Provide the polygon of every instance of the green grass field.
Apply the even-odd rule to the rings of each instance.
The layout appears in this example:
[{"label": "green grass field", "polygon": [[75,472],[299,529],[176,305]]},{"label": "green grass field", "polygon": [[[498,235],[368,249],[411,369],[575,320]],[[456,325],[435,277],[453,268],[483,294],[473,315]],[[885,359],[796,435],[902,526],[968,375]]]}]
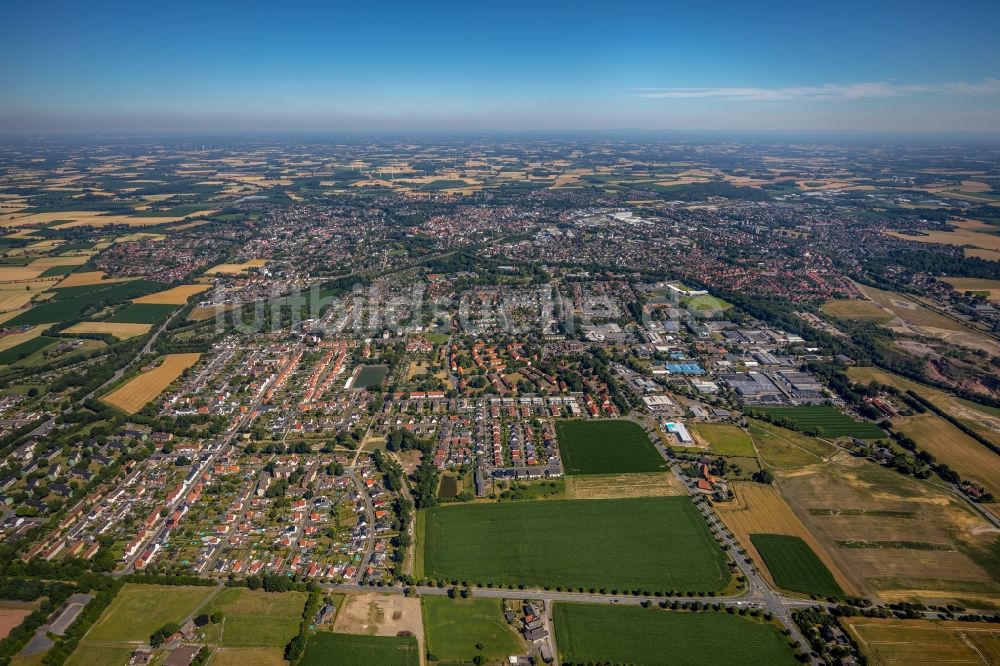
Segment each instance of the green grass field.
[{"label": "green grass field", "polygon": [[342,634],[327,632],[318,632],[309,637],[303,656],[298,662],[298,666],[326,666],[333,663],[339,666],[417,666],[420,662],[419,647],[415,637],[388,637]]},{"label": "green grass field", "polygon": [[110,666],[123,665],[128,663],[132,648],[128,646],[115,646],[80,644],[65,662],[66,666]]},{"label": "green grass field", "polygon": [[54,297],[50,300],[35,306],[6,322],[5,326],[19,326],[25,324],[57,323],[82,316],[87,310],[96,311],[101,303],[119,302],[161,290],[165,287],[162,283],[144,280],[134,280],[125,282],[120,282],[53,289]]},{"label": "green grass field", "polygon": [[837,437],[847,436],[865,439],[875,439],[886,436],[884,432],[874,424],[856,420],[828,406],[804,406],[802,407],[764,407],[752,408],[756,411],[767,414],[776,419],[787,419],[795,423],[801,428],[805,430],[816,428],[821,429],[820,436]]},{"label": "green grass field", "polygon": [[48,268],[39,275],[40,278],[64,276],[70,274],[79,267],[76,265],[63,265],[61,266],[52,266]]},{"label": "green grass field", "polygon": [[150,635],[164,624],[170,622],[180,623],[214,592],[216,588],[201,586],[167,586],[134,584],[130,583],[125,585],[108,608],[85,636],[83,642],[89,643],[110,642],[144,642],[149,640]]},{"label": "green grass field", "polygon": [[[466,600],[427,596],[421,599],[424,629],[428,651],[443,662],[470,662],[479,654],[489,663],[500,662],[510,655],[522,652],[521,639],[512,627],[503,619],[503,609],[499,599],[477,598]],[[481,644],[484,649],[477,649],[476,644]]]},{"label": "green grass field", "polygon": [[167,319],[174,310],[180,306],[167,304],[133,303],[128,305],[108,319],[108,322],[155,324],[159,323]]},{"label": "green grass field", "polygon": [[381,365],[376,365],[372,366],[363,366],[357,376],[351,388],[368,388],[378,386],[383,383],[388,372],[388,367]]},{"label": "green grass field", "polygon": [[720,591],[731,581],[724,553],[708,530],[702,517],[687,496],[605,500],[560,500],[442,506],[421,512],[423,555],[418,558],[418,577],[485,583],[574,588],[605,588],[609,590],[688,591]]},{"label": "green grass field", "polygon": [[763,421],[751,419],[748,430],[753,439],[760,458],[769,465],[777,469],[791,469],[819,463],[835,453],[837,449],[832,445],[819,439]]},{"label": "green grass field", "polygon": [[630,606],[556,603],[554,607],[555,637],[561,663],[604,663],[645,665],[664,664],[724,665],[765,664],[796,664],[793,653],[777,626],[722,612],[674,612]]},{"label": "green grass field", "polygon": [[748,434],[735,425],[726,424],[700,423],[693,427],[710,444],[713,451],[719,455],[730,456],[755,457],[756,451],[752,441]]},{"label": "green grass field", "polygon": [[269,593],[262,591],[252,591],[245,588],[227,588],[211,601],[207,612],[221,612],[224,618],[221,629],[221,647],[284,647],[298,632],[303,610],[307,595],[301,592]]},{"label": "green grass field", "polygon": [[642,428],[630,420],[604,420],[560,420],[556,424],[559,447],[567,474],[606,474],[661,471],[667,469],[667,463],[654,447]]},{"label": "green grass field", "polygon": [[56,338],[47,337],[43,335],[31,339],[9,348],[0,352],[0,365],[10,365],[58,341]]},{"label": "green grass field", "polygon": [[842,596],[843,592],[828,569],[805,542],[801,538],[794,536],[767,534],[750,534],[751,541],[763,559],[774,580],[778,586],[790,591],[822,596]]}]

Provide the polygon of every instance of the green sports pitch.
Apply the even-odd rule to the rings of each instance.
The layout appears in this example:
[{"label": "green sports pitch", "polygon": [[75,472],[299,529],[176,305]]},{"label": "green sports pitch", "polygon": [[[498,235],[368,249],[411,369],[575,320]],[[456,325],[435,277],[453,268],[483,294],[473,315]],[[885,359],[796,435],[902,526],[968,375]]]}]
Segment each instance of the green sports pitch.
[{"label": "green sports pitch", "polygon": [[723,590],[731,580],[725,554],[709,531],[701,515],[688,497],[660,497],[610,500],[560,500],[442,506],[419,512],[423,549],[418,562],[418,576],[445,581],[571,589],[658,592],[713,592]]},{"label": "green sports pitch", "polygon": [[298,666],[318,666],[332,664],[340,666],[368,666],[376,664],[383,666],[418,666],[420,662],[419,646],[415,637],[393,637],[345,634],[326,632],[316,632],[308,638],[304,653],[298,662]]},{"label": "green sports pitch", "polygon": [[574,420],[558,421],[556,425],[558,442],[566,473],[570,475],[636,473],[662,471],[669,466],[650,441],[642,427],[632,421],[608,419],[604,420]]}]

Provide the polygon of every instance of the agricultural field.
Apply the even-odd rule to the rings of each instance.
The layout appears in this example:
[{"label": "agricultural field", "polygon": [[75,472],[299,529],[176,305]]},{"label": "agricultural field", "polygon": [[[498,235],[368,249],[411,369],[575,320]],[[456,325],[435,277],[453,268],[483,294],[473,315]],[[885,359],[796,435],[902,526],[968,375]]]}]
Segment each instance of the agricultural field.
[{"label": "agricultural field", "polygon": [[878,665],[936,663],[993,665],[1000,662],[1000,628],[989,624],[974,624],[966,622],[931,620],[908,620],[865,618],[856,617],[841,620],[872,664]]},{"label": "agricultural field", "polygon": [[786,590],[812,595],[840,597],[843,592],[828,569],[804,541],[796,536],[769,534],[750,534],[751,541],[763,560],[777,585]]},{"label": "agricultural field", "polygon": [[754,534],[777,534],[798,537],[821,561],[824,567],[830,571],[839,587],[850,593],[854,590],[843,574],[837,569],[828,553],[793,512],[773,486],[754,483],[735,482],[731,485],[735,495],[734,501],[716,504],[716,512],[730,531],[755,562],[758,568],[771,582],[775,582],[767,564],[750,537]]},{"label": "agricultural field", "polygon": [[836,565],[830,569],[842,572],[856,592],[890,601],[917,600],[935,604],[957,601],[971,607],[995,605],[1000,588],[1000,563],[996,560],[1000,547],[1000,536],[984,517],[951,492],[842,452],[823,465],[776,473],[781,495]]},{"label": "agricultural field", "polygon": [[748,430],[754,441],[757,452],[764,463],[776,469],[792,469],[821,463],[837,451],[835,447],[814,437],[765,422],[751,419]]},{"label": "agricultural field", "polygon": [[721,612],[674,612],[627,606],[555,603],[553,614],[559,663],[626,663],[641,666],[667,663],[701,665],[796,664],[794,653],[776,625]]},{"label": "agricultural field", "polygon": [[160,323],[169,317],[172,312],[178,308],[174,305],[143,303],[131,303],[106,320],[111,323],[154,324]]},{"label": "agricultural field", "polygon": [[565,479],[567,499],[613,499],[620,498],[674,496],[686,495],[687,491],[679,479],[672,472],[650,472],[652,473],[601,474],[572,475]]},{"label": "agricultural field", "polygon": [[220,646],[228,648],[261,647],[283,648],[298,632],[307,595],[302,592],[269,593],[261,590],[254,591],[239,587],[225,589],[211,601],[205,612],[220,612],[224,618],[220,628]]},{"label": "agricultural field", "polygon": [[52,290],[52,299],[22,312],[7,322],[9,326],[28,324],[58,323],[78,317],[88,309],[104,301],[125,300],[143,295],[159,288],[161,283],[144,280],[132,280],[128,281],[67,287],[57,287]]},{"label": "agricultural field", "polygon": [[102,321],[100,322],[82,322],[65,329],[65,333],[92,334],[104,334],[111,335],[119,339],[127,339],[147,334],[152,328],[152,324],[136,323],[127,323]]},{"label": "agricultural field", "polygon": [[822,312],[839,319],[858,319],[874,321],[878,323],[888,323],[894,317],[871,301],[856,299],[828,300],[822,307]]},{"label": "agricultural field", "polygon": [[132,303],[141,304],[166,305],[184,305],[193,296],[203,292],[211,288],[211,285],[205,284],[195,284],[191,285],[180,285],[163,291],[150,294],[134,299]]},{"label": "agricultural field", "polygon": [[47,347],[59,341],[58,339],[40,335],[38,335],[13,346],[0,351],[0,365],[9,365],[15,363],[19,360]]},{"label": "agricultural field", "polygon": [[284,658],[284,648],[216,648],[210,662],[211,666],[287,666],[288,662]]},{"label": "agricultural field", "polygon": [[706,441],[713,452],[719,455],[729,456],[756,457],[757,453],[752,440],[748,434],[736,425],[707,423],[699,423],[691,426],[692,433]]},{"label": "agricultural field", "polygon": [[339,666],[369,666],[376,664],[383,666],[418,666],[420,662],[420,651],[416,639],[412,637],[395,637],[352,635],[327,632],[317,632],[308,638],[304,654],[298,662],[298,666],[325,666],[335,663]]},{"label": "agricultural field", "polygon": [[111,604],[83,638],[81,646],[87,643],[131,643],[148,641],[150,635],[164,624],[170,622],[182,622],[217,591],[216,587],[193,586],[161,586],[129,583],[124,586]]},{"label": "agricultural field", "polygon": [[[510,655],[524,653],[522,638],[504,619],[502,603],[499,599],[480,598],[452,600],[446,597],[424,596],[421,601],[427,652],[431,653],[440,661],[449,663],[470,662],[479,654],[489,663],[503,662]],[[477,649],[477,644],[483,645],[482,649]]]},{"label": "agricultural field", "polygon": [[606,500],[566,500],[442,506],[418,513],[418,542],[424,544],[417,560],[417,577],[488,583],[580,588],[717,591],[725,588],[731,579],[724,555],[692,501],[685,496]]},{"label": "agricultural field", "polygon": [[167,354],[158,366],[135,377],[102,398],[103,401],[130,414],[137,412],[146,404],[154,399],[187,369],[196,363],[200,357],[200,353]]},{"label": "agricultural field", "polygon": [[761,412],[777,420],[787,419],[807,431],[815,429],[820,436],[836,438],[841,437],[854,437],[864,439],[877,439],[885,436],[885,432],[872,423],[857,420],[829,406],[802,406],[800,407],[755,407],[754,411]]},{"label": "agricultural field", "polygon": [[995,302],[1000,301],[1000,280],[996,280],[973,278],[947,277],[938,279],[949,284],[957,291],[961,293],[970,292],[983,295],[989,300]]},{"label": "agricultural field", "polygon": [[650,441],[642,427],[632,421],[613,419],[603,420],[561,420],[556,423],[557,437],[561,454],[567,475],[598,474],[613,474],[637,472],[652,472],[666,470],[669,466]]},{"label": "agricultural field", "polygon": [[253,259],[242,263],[225,263],[217,265],[205,271],[205,275],[239,275],[245,273],[251,269],[264,267],[269,262],[264,259]]},{"label": "agricultural field", "polygon": [[130,645],[119,645],[93,644],[81,642],[64,664],[68,666],[116,666],[128,664],[130,655],[134,647]]},{"label": "agricultural field", "polygon": [[[948,223],[956,228],[951,231],[930,231],[915,235],[910,235],[899,232],[886,232],[890,235],[910,241],[951,245],[966,248],[965,256],[979,256],[986,259],[997,260],[1000,256],[1000,239],[995,232],[996,228],[990,225],[976,220],[964,219]],[[981,253],[971,254],[968,249],[979,249]]]}]

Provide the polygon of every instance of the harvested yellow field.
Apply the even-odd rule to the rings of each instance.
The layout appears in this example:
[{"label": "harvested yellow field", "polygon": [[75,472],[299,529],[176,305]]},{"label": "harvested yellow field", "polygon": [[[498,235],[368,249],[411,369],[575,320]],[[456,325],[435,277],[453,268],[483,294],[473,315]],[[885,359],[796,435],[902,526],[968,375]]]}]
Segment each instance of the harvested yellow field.
[{"label": "harvested yellow field", "polygon": [[167,236],[161,234],[146,232],[136,232],[119,236],[114,239],[113,243],[140,241],[157,241],[164,240]]},{"label": "harvested yellow field", "polygon": [[931,620],[905,620],[855,617],[844,619],[846,626],[872,664],[884,665],[897,664],[981,664],[990,665],[1000,663],[1000,628],[987,624],[975,624],[966,622]]},{"label": "harvested yellow field", "polygon": [[[1000,457],[944,419],[929,411],[923,414],[898,418],[894,420],[894,427],[916,441],[919,448],[932,454],[937,460],[946,464],[957,472],[964,478],[978,483],[989,490],[995,497],[1000,496]],[[992,512],[996,511],[995,506],[985,505]]]},{"label": "harvested yellow field", "polygon": [[1000,261],[1000,251],[966,247],[963,249],[963,253],[966,258],[978,258],[990,261]]},{"label": "harvested yellow field", "polygon": [[774,582],[763,560],[750,539],[750,534],[776,534],[799,537],[811,548],[830,571],[841,588],[850,595],[854,593],[852,584],[839,570],[828,553],[797,517],[773,486],[744,482],[733,482],[732,487],[735,497],[735,501],[716,504],[718,515],[773,586]]},{"label": "harvested yellow field", "polygon": [[215,210],[202,210],[183,216],[145,216],[123,215],[104,215],[76,220],[57,225],[53,228],[64,229],[85,226],[101,227],[113,225],[136,226],[153,226],[182,221],[187,219],[206,216],[218,212]]},{"label": "harvested yellow field", "polygon": [[135,377],[114,391],[103,397],[103,401],[130,414],[137,412],[150,401],[154,399],[187,369],[196,363],[200,357],[200,353],[183,353],[164,356],[160,365]]},{"label": "harvested yellow field", "polygon": [[40,292],[50,288],[56,284],[56,280],[47,278],[25,282],[0,284],[0,311],[16,310],[25,306]]},{"label": "harvested yellow field", "polygon": [[40,257],[27,266],[27,268],[36,268],[43,270],[56,266],[75,266],[84,264],[88,260],[87,256],[74,255],[74,256],[63,255],[63,256]]},{"label": "harvested yellow field", "polygon": [[899,232],[886,232],[893,236],[906,240],[927,243],[935,243],[960,246],[968,245],[986,250],[1000,251],[1000,235],[994,234],[996,227],[978,221],[965,219],[948,223],[955,227],[955,231],[930,231],[918,236],[907,235]]},{"label": "harvested yellow field", "polygon": [[575,475],[566,477],[566,496],[571,499],[609,499],[643,497],[676,496],[685,495],[686,491],[679,480],[671,472],[592,475]]},{"label": "harvested yellow field", "polygon": [[64,330],[65,332],[83,334],[87,333],[102,334],[108,334],[120,339],[126,339],[142,335],[149,332],[153,324],[110,322],[81,322]]},{"label": "harvested yellow field", "polygon": [[0,352],[32,339],[39,336],[45,328],[44,326],[37,326],[25,332],[0,337]]},{"label": "harvested yellow field", "polygon": [[890,601],[921,601],[934,604],[956,602],[971,606],[996,603],[1000,588],[982,562],[998,538],[998,530],[979,513],[956,495],[930,482],[903,475],[869,461],[842,452],[825,464],[777,474],[779,491],[798,518],[816,538],[859,593]]},{"label": "harvested yellow field", "polygon": [[46,269],[42,268],[34,268],[27,266],[0,265],[0,282],[27,281],[32,280],[42,273]]},{"label": "harvested yellow field", "polygon": [[57,284],[58,288],[81,286],[103,283],[110,283],[130,280],[136,278],[107,278],[106,274],[102,271],[88,271],[86,272],[79,272],[70,274]]},{"label": "harvested yellow field", "polygon": [[956,291],[965,292],[985,293],[987,298],[992,301],[1000,301],[1000,280],[995,280],[972,278],[947,277],[939,279],[953,286]]},{"label": "harvested yellow field", "polygon": [[190,297],[211,288],[210,285],[198,284],[193,285],[181,285],[159,292],[133,299],[134,303],[158,304],[171,305],[182,305],[186,303]]},{"label": "harvested yellow field", "polygon": [[214,318],[219,314],[230,310],[229,306],[207,306],[203,307],[194,307],[187,319],[191,321],[205,321]]},{"label": "harvested yellow field", "polygon": [[252,268],[260,268],[265,266],[269,261],[265,259],[254,259],[241,263],[228,263],[220,264],[207,270],[205,274],[209,275],[218,274],[235,275],[243,273]]}]

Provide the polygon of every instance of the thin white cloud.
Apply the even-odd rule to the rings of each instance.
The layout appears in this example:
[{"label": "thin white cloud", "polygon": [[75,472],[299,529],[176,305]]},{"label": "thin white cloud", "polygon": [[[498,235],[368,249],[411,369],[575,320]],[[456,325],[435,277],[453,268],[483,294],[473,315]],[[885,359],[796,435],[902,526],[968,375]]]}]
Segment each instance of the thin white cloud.
[{"label": "thin white cloud", "polygon": [[859,100],[898,97],[920,94],[963,95],[1000,95],[1000,79],[987,78],[978,83],[954,82],[899,84],[888,82],[867,82],[848,84],[827,84],[816,86],[782,87],[775,88],[757,87],[662,88],[638,88],[634,94],[639,97],[658,99],[714,99],[751,102],[816,101],[846,102]]}]

